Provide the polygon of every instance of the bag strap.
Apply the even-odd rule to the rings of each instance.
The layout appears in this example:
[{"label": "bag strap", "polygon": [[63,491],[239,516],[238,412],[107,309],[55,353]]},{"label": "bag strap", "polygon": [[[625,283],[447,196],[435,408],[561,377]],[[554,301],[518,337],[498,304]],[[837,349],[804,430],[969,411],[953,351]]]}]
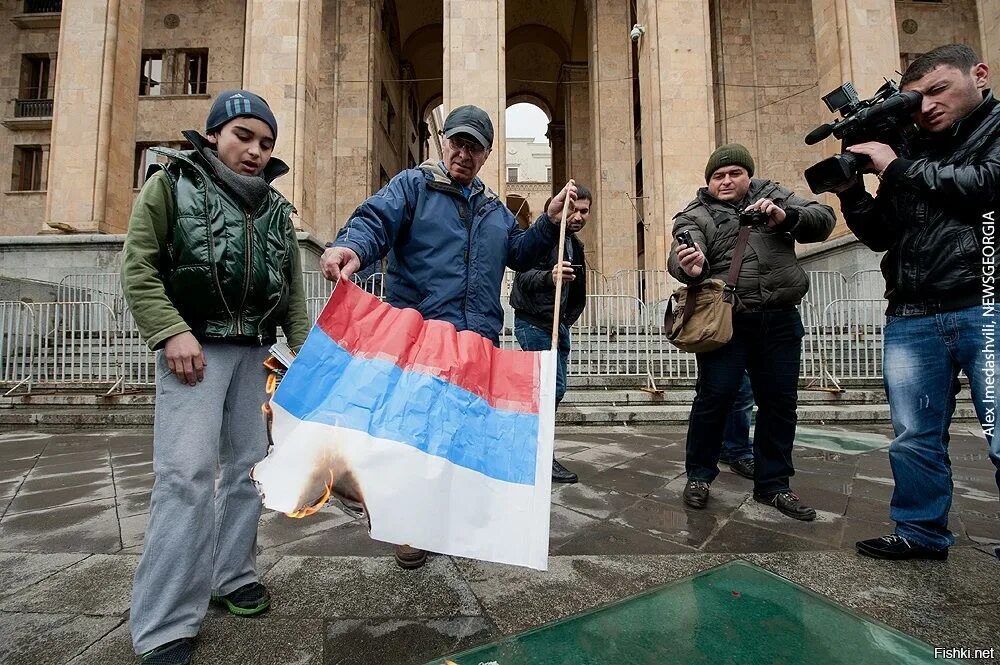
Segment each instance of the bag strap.
[{"label": "bag strap", "polygon": [[727,286],[734,290],[742,264],[751,228],[750,226],[742,226],[740,229],[729,272],[726,281]]},{"label": "bag strap", "polygon": [[[734,291],[736,282],[741,268],[751,228],[743,225],[740,230],[734,252],[730,270],[726,280],[726,285],[729,290]],[[668,331],[668,339],[674,339],[680,332],[694,313],[696,297],[694,292],[698,286],[689,286],[683,310],[681,316],[681,324],[676,333],[672,333],[675,315],[669,307],[664,322]]]}]

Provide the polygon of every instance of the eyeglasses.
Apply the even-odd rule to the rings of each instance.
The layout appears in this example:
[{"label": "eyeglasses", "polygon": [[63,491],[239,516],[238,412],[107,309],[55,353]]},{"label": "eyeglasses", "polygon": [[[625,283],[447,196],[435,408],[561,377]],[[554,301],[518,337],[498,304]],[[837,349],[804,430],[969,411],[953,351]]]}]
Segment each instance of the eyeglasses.
[{"label": "eyeglasses", "polygon": [[453,149],[459,152],[465,151],[469,153],[470,155],[478,157],[483,155],[488,150],[477,142],[452,137],[447,139]]}]

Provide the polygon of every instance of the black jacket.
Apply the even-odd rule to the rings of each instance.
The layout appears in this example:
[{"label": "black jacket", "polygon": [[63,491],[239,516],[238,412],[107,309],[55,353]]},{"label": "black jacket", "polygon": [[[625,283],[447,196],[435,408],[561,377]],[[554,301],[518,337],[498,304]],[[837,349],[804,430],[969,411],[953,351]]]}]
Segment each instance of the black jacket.
[{"label": "black jacket", "polygon": [[876,251],[887,251],[880,264],[886,283],[889,315],[918,314],[961,309],[982,303],[982,245],[983,215],[996,209],[1000,198],[1000,103],[986,90],[983,104],[945,133],[922,135],[911,144],[907,158],[896,158],[886,169],[876,197],[869,195],[861,184],[839,194],[846,223],[862,243]]},{"label": "black jacket", "polygon": [[[668,260],[668,269],[675,278],[686,284],[694,284],[709,278],[725,280],[731,267],[740,228],[738,211],[762,198],[769,198],[786,212],[786,220],[780,225],[772,228],[764,225],[754,227],[750,234],[735,287],[739,311],[756,311],[797,306],[809,289],[809,281],[795,254],[795,243],[819,242],[828,238],[836,222],[834,210],[826,205],[800,197],[780,185],[769,180],[753,178],[744,201],[735,204],[717,199],[704,187],[699,190],[696,199],[675,216],[673,231],[674,241]],[[679,234],[686,230],[690,232],[693,240],[705,252],[706,260],[702,273],[696,278],[689,277],[680,266],[677,256]]]},{"label": "black jacket", "polygon": [[[555,299],[555,288],[551,272],[556,263],[557,245],[545,259],[539,262],[533,269],[518,272],[515,277],[510,296],[510,304],[514,308],[516,317],[544,330],[551,330]],[[572,326],[582,313],[586,304],[586,263],[583,243],[574,233],[567,233],[566,238],[567,244],[572,243],[572,263],[583,267],[576,269],[574,281],[563,283],[563,302],[560,314],[561,322],[568,327]]]}]

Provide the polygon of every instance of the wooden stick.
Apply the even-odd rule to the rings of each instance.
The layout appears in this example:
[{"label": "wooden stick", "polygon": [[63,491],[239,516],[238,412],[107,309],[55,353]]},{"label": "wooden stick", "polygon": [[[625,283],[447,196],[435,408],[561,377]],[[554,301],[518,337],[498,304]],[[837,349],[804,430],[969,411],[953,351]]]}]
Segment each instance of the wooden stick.
[{"label": "wooden stick", "polygon": [[[561,265],[563,260],[565,245],[566,222],[570,204],[570,199],[567,193],[564,204],[560,226],[557,259],[557,263],[560,267],[555,280],[555,299],[553,315],[551,350],[557,350],[559,330],[561,302],[562,280],[562,272]],[[571,178],[566,185],[575,185],[575,181]]]}]

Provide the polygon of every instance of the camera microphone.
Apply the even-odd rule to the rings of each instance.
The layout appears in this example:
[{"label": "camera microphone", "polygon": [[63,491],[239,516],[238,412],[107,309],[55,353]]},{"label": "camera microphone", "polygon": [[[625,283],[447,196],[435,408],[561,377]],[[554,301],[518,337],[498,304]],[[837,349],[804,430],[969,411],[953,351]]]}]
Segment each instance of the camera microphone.
[{"label": "camera microphone", "polygon": [[824,124],[811,131],[805,138],[805,143],[808,145],[813,145],[825,139],[831,135],[833,131],[833,125],[829,124]]}]

